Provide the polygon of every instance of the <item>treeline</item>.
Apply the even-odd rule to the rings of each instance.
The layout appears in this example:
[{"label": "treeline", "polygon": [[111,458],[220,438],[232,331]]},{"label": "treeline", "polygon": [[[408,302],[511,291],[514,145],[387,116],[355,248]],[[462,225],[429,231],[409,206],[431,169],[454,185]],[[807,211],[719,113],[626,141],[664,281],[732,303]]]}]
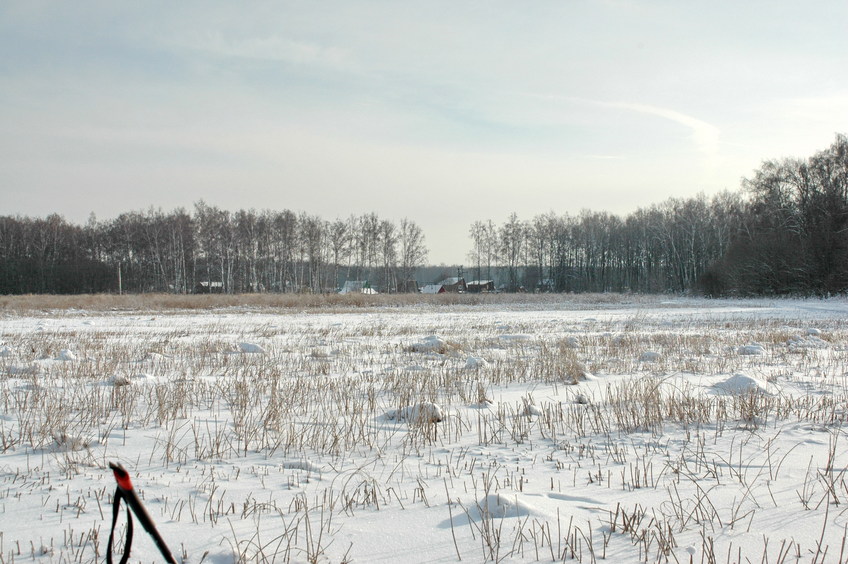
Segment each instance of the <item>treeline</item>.
[{"label": "treeline", "polygon": [[831,147],[806,159],[792,158],[765,162],[752,178],[743,181],[743,189],[750,198],[727,252],[707,272],[701,283],[707,292],[716,293],[829,295],[848,291],[848,137],[839,134]]},{"label": "treeline", "polygon": [[125,213],[110,221],[91,220],[84,226],[72,225],[56,214],[43,219],[0,216],[0,294],[39,293],[154,292],[190,293],[197,291],[234,293],[268,291],[279,292],[334,292],[343,279],[368,280],[377,291],[397,291],[425,261],[428,253],[422,229],[407,218],[396,223],[371,214],[329,221],[300,212],[242,210],[232,213],[199,201],[191,214],[182,208],[167,213],[159,209]]},{"label": "treeline", "polygon": [[585,211],[577,215],[542,214],[528,221],[521,221],[514,213],[505,224],[497,226],[490,221],[473,223],[470,230],[473,247],[469,255],[471,271],[476,278],[497,280],[499,286],[508,291],[623,292],[630,291],[642,293],[683,292],[693,288],[710,266],[723,257],[744,212],[744,203],[737,194],[725,193],[710,199],[702,196],[689,199],[672,199],[622,217],[608,213]]},{"label": "treeline", "polygon": [[[838,134],[832,146],[806,159],[792,158],[765,162],[737,192],[668,200],[624,216],[586,210],[576,215],[550,213],[523,221],[514,214],[502,225],[479,220],[470,226],[471,249],[464,277],[495,281],[498,288],[508,291],[603,292],[700,292],[710,295],[834,294],[848,291],[848,138]],[[415,271],[425,263],[428,253],[422,229],[407,218],[397,223],[369,214],[331,221],[301,212],[240,210],[234,214],[199,201],[191,214],[183,209],[125,213],[109,221],[91,219],[85,226],[72,225],[56,214],[46,218],[0,217],[0,293],[193,292],[323,292],[334,291],[346,280],[364,280],[380,292],[414,291],[415,286],[438,280],[415,280]]]},{"label": "treeline", "polygon": [[765,162],[752,178],[743,181],[741,192],[669,200],[622,217],[608,213],[585,211],[577,215],[543,214],[522,222],[515,214],[499,226],[490,221],[477,221],[470,226],[472,248],[468,255],[473,275],[479,279],[495,279],[504,290],[593,292],[699,292],[709,295],[833,294],[848,291],[848,139],[840,134],[829,148],[807,159],[787,159]]}]

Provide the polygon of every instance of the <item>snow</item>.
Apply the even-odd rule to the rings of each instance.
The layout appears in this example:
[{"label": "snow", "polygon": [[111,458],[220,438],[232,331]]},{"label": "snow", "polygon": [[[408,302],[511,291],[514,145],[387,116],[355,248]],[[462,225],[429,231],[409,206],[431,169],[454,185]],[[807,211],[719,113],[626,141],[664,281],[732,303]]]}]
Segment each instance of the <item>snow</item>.
[{"label": "snow", "polygon": [[562,341],[563,345],[572,348],[579,348],[579,342],[577,337],[573,336],[564,337]]},{"label": "snow", "polygon": [[118,374],[111,377],[108,382],[117,387],[131,385],[132,381],[130,378],[125,375]]},{"label": "snow", "polygon": [[241,342],[243,343],[239,343],[239,349],[242,353],[253,354],[264,354],[264,350],[262,346],[255,343]]},{"label": "snow", "polygon": [[77,360],[77,355],[72,351],[68,349],[62,349],[57,356],[57,360],[66,361],[73,361]]},{"label": "snow", "polygon": [[738,348],[738,353],[741,355],[745,355],[752,356],[761,355],[765,354],[765,347],[758,343],[749,344],[743,345]]},{"label": "snow", "polygon": [[641,354],[639,358],[640,362],[658,362],[661,358],[661,354],[655,351],[646,351]]},{"label": "snow", "polygon": [[828,342],[817,336],[820,332],[817,333],[808,333],[809,336],[806,337],[798,335],[791,337],[787,342],[787,346],[791,349],[822,348],[827,348]]},{"label": "snow", "polygon": [[[3,562],[103,562],[114,484],[107,463],[120,461],[129,471],[139,495],[177,559],[185,563],[288,562],[667,562],[837,562],[846,536],[848,381],[848,300],[705,300],[623,296],[585,297],[565,296],[544,301],[358,308],[354,312],[226,309],[214,311],[64,311],[5,314],[0,330],[0,558]],[[136,527],[132,561],[160,561],[154,544]],[[585,368],[588,378],[575,383],[562,372],[568,362]]]},{"label": "snow", "polygon": [[445,340],[435,335],[430,335],[410,345],[409,350],[413,352],[432,353],[445,353],[450,347],[449,343]]},{"label": "snow", "polygon": [[468,370],[476,370],[486,365],[487,363],[486,359],[482,357],[472,356],[468,356],[466,359],[465,368]]},{"label": "snow", "polygon": [[736,374],[714,385],[715,388],[727,394],[745,394],[750,393],[769,394],[771,387],[769,383],[761,379],[743,374]]},{"label": "snow", "polygon": [[404,421],[415,424],[433,423],[437,423],[444,420],[444,412],[440,406],[431,402],[421,402],[414,405],[405,407],[395,410],[391,410],[386,413],[386,418],[392,420]]},{"label": "snow", "polygon": [[537,406],[535,401],[532,396],[522,397],[523,409],[523,414],[526,416],[539,416],[543,414],[542,410]]}]

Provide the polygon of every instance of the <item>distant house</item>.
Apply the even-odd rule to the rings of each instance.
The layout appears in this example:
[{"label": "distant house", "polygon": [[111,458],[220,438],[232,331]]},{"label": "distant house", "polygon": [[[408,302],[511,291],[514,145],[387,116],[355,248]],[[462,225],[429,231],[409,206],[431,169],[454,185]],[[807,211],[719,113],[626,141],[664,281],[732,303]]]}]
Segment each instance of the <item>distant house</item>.
[{"label": "distant house", "polygon": [[464,278],[460,277],[451,277],[439,282],[446,292],[462,293],[467,291],[467,286]]},{"label": "distant house", "polygon": [[421,288],[421,294],[438,294],[445,293],[446,291],[443,285],[439,284],[429,284]]},{"label": "distant house", "polygon": [[493,280],[475,280],[467,283],[467,291],[470,293],[474,293],[495,292],[496,288]]},{"label": "distant house", "polygon": [[369,281],[346,281],[339,294],[360,293],[363,294],[377,294],[378,292],[371,288]]},{"label": "distant house", "polygon": [[219,281],[201,281],[196,284],[194,291],[195,294],[223,293],[224,291],[223,283]]}]

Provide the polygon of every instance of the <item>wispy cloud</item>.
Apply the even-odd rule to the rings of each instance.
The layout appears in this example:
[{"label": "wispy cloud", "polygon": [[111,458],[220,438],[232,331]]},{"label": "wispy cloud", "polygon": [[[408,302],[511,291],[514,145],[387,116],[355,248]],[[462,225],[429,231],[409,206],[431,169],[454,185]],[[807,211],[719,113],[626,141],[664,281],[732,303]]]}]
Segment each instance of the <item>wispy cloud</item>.
[{"label": "wispy cloud", "polygon": [[207,33],[185,40],[185,46],[200,51],[219,56],[272,61],[281,61],[295,64],[310,65],[316,65],[328,67],[341,67],[345,65],[347,57],[343,49],[275,36],[232,38],[225,37],[220,33]]},{"label": "wispy cloud", "polygon": [[645,104],[626,102],[608,102],[578,97],[528,93],[522,95],[534,101],[534,103],[522,106],[524,119],[533,119],[537,122],[553,123],[564,120],[571,123],[581,120],[587,106],[604,110],[617,109],[658,117],[688,128],[695,147],[704,157],[711,159],[718,157],[720,142],[720,129],[712,124],[684,113],[668,108]]},{"label": "wispy cloud", "polygon": [[720,131],[718,127],[704,121],[671,109],[636,103],[612,102],[598,102],[598,104],[606,107],[622,109],[652,115],[675,122],[690,129],[692,138],[698,150],[706,156],[711,158],[718,156]]}]

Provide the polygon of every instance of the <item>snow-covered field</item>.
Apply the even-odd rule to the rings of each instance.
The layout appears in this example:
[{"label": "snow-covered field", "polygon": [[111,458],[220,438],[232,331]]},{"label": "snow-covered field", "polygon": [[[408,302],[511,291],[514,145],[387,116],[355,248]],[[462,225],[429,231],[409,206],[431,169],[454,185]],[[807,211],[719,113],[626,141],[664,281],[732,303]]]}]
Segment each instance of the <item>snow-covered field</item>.
[{"label": "snow-covered field", "polygon": [[[714,301],[657,297],[567,298],[504,304],[386,307],[347,312],[228,309],[212,311],[48,311],[29,314],[4,313],[0,327],[0,562],[103,562],[115,484],[107,463],[120,461],[130,472],[136,489],[172,551],[183,562],[481,562],[485,561],[676,562],[836,562],[848,560],[848,439],[843,428],[848,414],[848,303],[843,299]],[[131,562],[161,562],[153,542],[137,526]]]}]

